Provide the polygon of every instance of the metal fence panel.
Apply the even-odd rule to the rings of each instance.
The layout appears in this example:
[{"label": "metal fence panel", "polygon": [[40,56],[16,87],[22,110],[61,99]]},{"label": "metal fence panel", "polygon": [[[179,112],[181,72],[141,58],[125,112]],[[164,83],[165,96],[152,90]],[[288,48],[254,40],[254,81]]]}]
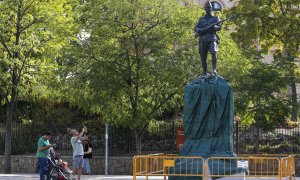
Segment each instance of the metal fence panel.
[{"label": "metal fence panel", "polygon": [[[264,132],[261,128],[239,126],[237,130],[235,125],[234,134],[234,144],[236,153],[241,154],[300,154],[300,126],[289,127],[282,125],[269,132]],[[52,130],[53,136],[50,140],[51,143],[56,143],[57,145],[56,152],[61,155],[72,155],[72,149],[70,141],[70,127],[45,126],[18,124],[13,124],[12,139],[12,155],[23,154],[35,154],[37,146],[37,141],[40,136],[40,133],[46,130]],[[155,128],[150,131],[146,131],[142,137],[141,141],[142,145],[142,154],[150,154],[161,153],[170,154],[179,153],[176,150],[176,139],[175,130],[177,127],[174,122],[168,122],[161,126]],[[112,126],[109,127],[109,156],[128,156],[137,155],[136,150],[136,145],[134,131],[128,128]],[[88,127],[90,138],[93,148],[93,154],[102,156],[105,152],[105,125],[100,125],[98,126]],[[0,122],[0,155],[4,155],[5,139],[5,124]],[[74,127],[79,130],[83,127]]]},{"label": "metal fence panel", "polygon": [[[281,125],[270,131],[264,131],[260,128],[253,126],[249,127],[241,126],[238,127],[238,140],[234,139],[235,141],[235,146],[238,146],[238,153],[241,154],[258,154],[256,153],[265,154],[300,154],[300,141],[299,137],[300,133],[300,127],[298,126],[290,127],[286,125]],[[236,138],[236,133],[235,136]]]},{"label": "metal fence panel", "polygon": [[[25,154],[35,154],[37,147],[37,142],[40,137],[42,132],[49,129],[53,134],[49,142],[57,145],[55,149],[56,153],[63,155],[72,155],[72,149],[70,141],[71,137],[70,132],[72,128],[51,125],[51,127],[42,125],[41,126],[35,125],[36,126],[21,124],[13,124],[12,137],[12,155]],[[146,132],[142,139],[142,154],[155,153],[175,153],[174,132],[174,123],[171,122],[162,127],[157,128],[156,131],[150,132]],[[109,156],[121,156],[136,155],[135,136],[133,130],[126,128],[113,126],[109,126]],[[103,156],[105,152],[105,125],[100,125],[96,127],[88,127],[89,134],[89,138],[93,148],[93,155],[98,155]],[[5,147],[5,124],[0,122],[0,147]],[[4,155],[4,148],[0,148],[0,155]],[[83,127],[71,127],[79,130]]]}]

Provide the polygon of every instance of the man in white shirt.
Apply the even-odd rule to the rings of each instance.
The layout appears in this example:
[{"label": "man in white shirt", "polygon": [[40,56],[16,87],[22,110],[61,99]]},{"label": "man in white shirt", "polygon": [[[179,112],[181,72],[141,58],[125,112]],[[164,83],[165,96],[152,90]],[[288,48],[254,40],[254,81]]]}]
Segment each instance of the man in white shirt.
[{"label": "man in white shirt", "polygon": [[72,135],[71,142],[73,150],[73,174],[77,171],[78,176],[78,180],[80,180],[80,177],[82,173],[83,162],[83,158],[84,152],[82,143],[85,138],[83,137],[83,133],[84,133],[86,128],[83,128],[82,132],[80,133],[75,129],[74,128],[71,132]]}]

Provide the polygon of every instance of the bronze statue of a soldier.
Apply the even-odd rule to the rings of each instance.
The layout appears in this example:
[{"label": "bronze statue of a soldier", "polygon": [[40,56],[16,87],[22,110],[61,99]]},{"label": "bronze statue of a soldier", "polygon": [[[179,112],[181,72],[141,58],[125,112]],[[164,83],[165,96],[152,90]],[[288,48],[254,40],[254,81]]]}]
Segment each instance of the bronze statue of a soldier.
[{"label": "bronze statue of a soldier", "polygon": [[196,31],[196,36],[199,36],[199,52],[201,59],[203,71],[203,76],[206,77],[207,75],[207,58],[208,52],[210,52],[212,57],[212,75],[217,75],[217,56],[216,52],[218,51],[217,46],[219,42],[219,38],[216,32],[221,30],[222,23],[218,17],[212,15],[212,6],[210,2],[208,1],[205,5],[205,7],[206,15],[200,17],[194,29],[195,33]]}]

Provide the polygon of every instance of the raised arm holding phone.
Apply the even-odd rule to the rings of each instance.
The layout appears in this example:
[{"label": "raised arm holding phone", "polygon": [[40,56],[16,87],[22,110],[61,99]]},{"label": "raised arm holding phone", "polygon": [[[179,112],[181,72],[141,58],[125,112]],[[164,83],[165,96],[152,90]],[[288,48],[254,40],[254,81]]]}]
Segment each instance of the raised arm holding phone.
[{"label": "raised arm holding phone", "polygon": [[83,142],[85,138],[86,137],[83,137],[84,132],[87,132],[87,128],[85,126],[80,133],[75,129],[71,130],[72,138],[71,137],[71,142],[73,150],[73,174],[77,171],[78,176],[78,180],[80,180],[81,174],[82,176],[83,158],[84,153],[83,146]]}]

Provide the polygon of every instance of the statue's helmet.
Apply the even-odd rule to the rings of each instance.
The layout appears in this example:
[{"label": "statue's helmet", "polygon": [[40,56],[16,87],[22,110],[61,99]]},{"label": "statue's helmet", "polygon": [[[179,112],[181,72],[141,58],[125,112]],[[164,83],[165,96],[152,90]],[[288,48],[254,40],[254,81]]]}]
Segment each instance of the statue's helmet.
[{"label": "statue's helmet", "polygon": [[212,9],[212,5],[210,1],[207,1],[204,7],[206,8],[204,9],[210,8],[208,9]]}]

